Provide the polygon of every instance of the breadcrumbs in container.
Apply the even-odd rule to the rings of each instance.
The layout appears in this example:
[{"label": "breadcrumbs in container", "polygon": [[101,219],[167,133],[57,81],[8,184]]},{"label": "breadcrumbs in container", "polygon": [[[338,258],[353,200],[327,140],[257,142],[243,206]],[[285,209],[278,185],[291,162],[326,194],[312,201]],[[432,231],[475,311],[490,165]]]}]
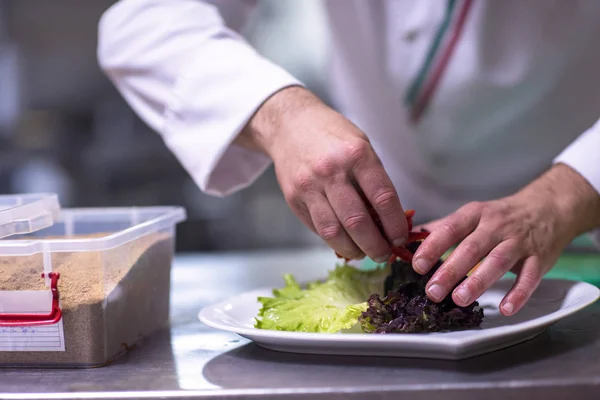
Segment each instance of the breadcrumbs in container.
[{"label": "breadcrumbs in container", "polygon": [[[178,207],[150,207],[143,208],[65,209],[51,227],[23,236],[0,240],[0,366],[43,367],[98,367],[113,361],[141,340],[169,325],[170,274],[175,245],[175,225],[185,219],[185,211]],[[57,289],[58,309],[53,309],[53,281]],[[55,317],[58,310],[62,315],[58,322],[48,324],[48,317]]]}]

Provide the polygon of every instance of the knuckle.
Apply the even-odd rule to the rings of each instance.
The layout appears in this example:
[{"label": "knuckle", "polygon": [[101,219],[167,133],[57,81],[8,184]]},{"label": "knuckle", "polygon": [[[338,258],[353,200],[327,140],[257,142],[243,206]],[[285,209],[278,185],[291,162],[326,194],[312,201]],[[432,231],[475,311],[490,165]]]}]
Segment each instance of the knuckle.
[{"label": "knuckle", "polygon": [[367,215],[365,214],[353,214],[344,218],[343,223],[343,224],[347,229],[352,230],[356,230],[366,225],[367,221]]},{"label": "knuckle", "polygon": [[342,234],[342,229],[340,225],[336,224],[326,224],[328,225],[321,226],[317,228],[317,232],[324,240],[329,241],[339,238]]},{"label": "knuckle", "polygon": [[313,178],[310,174],[304,173],[299,173],[294,179],[293,187],[291,195],[293,197],[297,197],[302,194],[309,192],[315,189],[315,182]]},{"label": "knuckle", "polygon": [[481,252],[482,252],[481,246],[478,242],[473,240],[468,240],[470,241],[465,241],[461,246],[463,251],[469,260],[477,260],[481,258],[482,256]]},{"label": "knuckle", "polygon": [[370,145],[366,141],[360,140],[359,141],[355,141],[349,144],[346,150],[346,159],[353,165],[361,162],[369,155],[370,151]]},{"label": "knuckle", "polygon": [[456,237],[458,233],[456,229],[453,224],[449,223],[450,222],[445,222],[440,228],[440,229],[446,236],[455,237]]},{"label": "knuckle", "polygon": [[528,287],[532,287],[532,288],[537,286],[537,284],[541,278],[541,273],[538,271],[532,272],[534,271],[525,271],[520,274],[520,276],[521,282]]},{"label": "knuckle", "polygon": [[483,277],[477,274],[472,274],[468,279],[473,292],[477,293],[481,293],[486,289],[486,285],[485,281]]},{"label": "knuckle", "polygon": [[466,214],[481,213],[485,207],[485,203],[477,201],[473,201],[468,203],[461,208],[461,211],[465,213]]},{"label": "knuckle", "polygon": [[511,290],[513,299],[516,299],[516,301],[522,304],[523,303],[528,299],[529,295],[527,291],[522,287],[516,287]]},{"label": "knuckle", "polygon": [[495,252],[497,253],[492,253],[490,254],[486,257],[489,261],[489,263],[492,267],[496,269],[501,270],[507,269],[507,268],[511,262],[511,257],[510,257],[506,254],[499,253]]},{"label": "knuckle", "polygon": [[294,188],[287,188],[283,190],[283,195],[286,201],[290,206],[293,209],[300,206],[299,205],[297,194]]},{"label": "knuckle", "polygon": [[336,174],[339,169],[336,161],[330,158],[324,158],[316,162],[312,168],[314,175],[318,177],[327,179],[331,178]]},{"label": "knuckle", "polygon": [[374,195],[373,200],[373,205],[374,207],[383,211],[389,211],[397,201],[398,197],[394,190],[390,188],[384,188]]},{"label": "knuckle", "polygon": [[494,224],[499,231],[503,230],[506,227],[512,225],[512,219],[510,216],[510,210],[508,206],[502,201],[492,201],[494,202],[482,203],[480,210],[481,217],[489,221]]}]

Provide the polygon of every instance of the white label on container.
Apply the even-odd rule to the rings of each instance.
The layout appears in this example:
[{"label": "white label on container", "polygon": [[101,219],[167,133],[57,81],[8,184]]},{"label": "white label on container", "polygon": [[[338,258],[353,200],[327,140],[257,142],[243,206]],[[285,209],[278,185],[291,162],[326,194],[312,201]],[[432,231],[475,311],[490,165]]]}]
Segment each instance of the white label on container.
[{"label": "white label on container", "polygon": [[[0,352],[5,351],[65,351],[63,320],[62,318],[57,324],[48,325],[16,327],[0,326]],[[34,313],[47,314],[51,311],[52,295],[50,291],[0,291],[0,313]]]}]

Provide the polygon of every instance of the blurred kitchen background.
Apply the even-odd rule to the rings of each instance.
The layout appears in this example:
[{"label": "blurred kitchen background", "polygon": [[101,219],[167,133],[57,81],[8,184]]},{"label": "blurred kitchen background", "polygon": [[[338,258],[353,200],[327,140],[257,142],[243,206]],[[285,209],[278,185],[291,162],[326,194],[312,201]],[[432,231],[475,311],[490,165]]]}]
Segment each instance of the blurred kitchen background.
[{"label": "blurred kitchen background", "polygon": [[[250,188],[224,199],[215,198],[202,194],[163,143],[161,138],[136,117],[98,67],[96,55],[97,25],[100,16],[115,1],[101,0],[0,0],[0,193],[58,192],[63,207],[182,205],[188,210],[188,221],[178,227],[178,251],[203,251],[284,247],[303,247],[321,244],[320,240],[305,228],[290,211],[279,189],[272,168]],[[328,102],[325,77],[326,37],[320,0],[285,1],[277,0],[261,0],[244,33],[258,50],[293,73]]]}]

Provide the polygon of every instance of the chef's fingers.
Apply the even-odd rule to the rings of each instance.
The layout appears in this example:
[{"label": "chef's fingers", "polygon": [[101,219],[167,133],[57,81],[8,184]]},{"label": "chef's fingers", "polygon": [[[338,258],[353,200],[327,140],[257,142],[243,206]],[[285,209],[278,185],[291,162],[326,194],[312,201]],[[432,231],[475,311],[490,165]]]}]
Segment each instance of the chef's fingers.
[{"label": "chef's fingers", "polygon": [[[447,259],[432,276],[427,285],[426,290],[428,297],[435,301],[442,301],[449,293],[464,277],[471,269],[485,257],[500,243],[500,239],[496,237],[493,233],[485,230],[485,228],[478,228],[463,240]],[[480,277],[470,284],[484,283],[478,281]],[[466,293],[462,291],[458,294],[466,297]]]},{"label": "chef's fingers", "polygon": [[297,198],[288,199],[288,204],[295,215],[299,218],[301,222],[314,233],[318,233],[312,221],[312,217],[308,208],[304,202]]},{"label": "chef's fingers", "polygon": [[400,246],[405,243],[408,235],[408,223],[398,195],[393,184],[378,159],[369,162],[365,162],[356,164],[353,171],[354,177],[362,192],[379,217],[385,234],[390,244],[394,246]]},{"label": "chef's fingers", "polygon": [[350,182],[343,182],[339,183],[333,183],[325,187],[325,193],[334,211],[345,230],[349,235],[357,246],[368,256],[377,262],[384,262],[388,260],[391,255],[391,248],[388,242],[383,237],[369,213],[366,205],[357,191]]},{"label": "chef's fingers", "polygon": [[472,274],[453,291],[453,300],[457,305],[465,307],[469,305],[476,300],[499,279],[518,263],[523,254],[518,242],[514,240],[509,240],[501,243],[490,252]]},{"label": "chef's fingers", "polygon": [[349,236],[340,222],[324,194],[316,192],[314,192],[306,197],[305,204],[310,214],[311,220],[316,233],[338,254],[349,259],[359,259],[364,257],[364,253],[360,249]]},{"label": "chef's fingers", "polygon": [[415,253],[413,260],[413,268],[417,273],[424,274],[428,272],[432,267],[442,256],[447,251],[454,245],[458,243],[474,231],[478,224],[480,219],[480,212],[475,212],[470,206],[465,206],[436,224],[435,228],[428,237],[424,240]]},{"label": "chef's fingers", "polygon": [[530,256],[524,260],[521,268],[514,285],[504,298],[500,304],[500,311],[503,315],[508,316],[513,315],[521,309],[529,299],[538,286],[543,276],[541,260],[535,256]]}]

